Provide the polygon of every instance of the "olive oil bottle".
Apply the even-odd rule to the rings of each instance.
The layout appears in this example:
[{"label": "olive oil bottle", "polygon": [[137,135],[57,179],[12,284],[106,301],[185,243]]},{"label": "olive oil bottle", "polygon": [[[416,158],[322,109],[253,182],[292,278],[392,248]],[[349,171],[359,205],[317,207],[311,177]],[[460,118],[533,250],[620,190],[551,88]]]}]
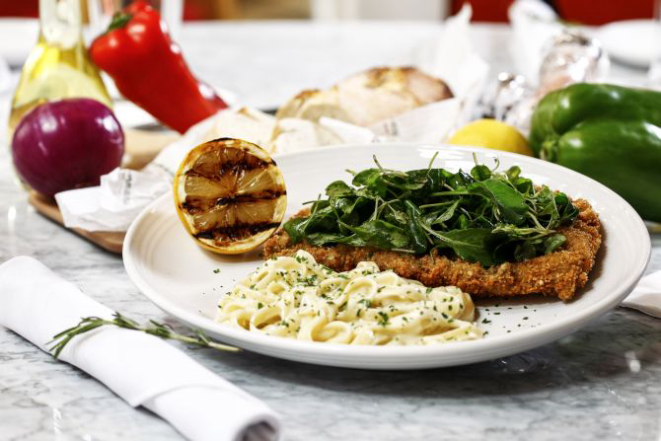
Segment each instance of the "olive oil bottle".
[{"label": "olive oil bottle", "polygon": [[24,115],[38,105],[46,102],[65,98],[86,97],[102,102],[110,107],[112,102],[100,76],[98,69],[90,59],[82,37],[82,26],[80,0],[40,0],[39,6],[40,24],[40,32],[37,44],[30,54],[24,66],[12,103],[8,132],[12,133]]}]

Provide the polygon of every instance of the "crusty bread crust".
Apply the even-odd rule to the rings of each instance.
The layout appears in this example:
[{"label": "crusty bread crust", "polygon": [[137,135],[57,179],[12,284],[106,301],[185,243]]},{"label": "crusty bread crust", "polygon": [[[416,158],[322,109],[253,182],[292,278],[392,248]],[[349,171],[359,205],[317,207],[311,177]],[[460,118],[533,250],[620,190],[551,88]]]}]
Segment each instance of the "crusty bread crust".
[{"label": "crusty bread crust", "polygon": [[264,252],[265,258],[295,254],[297,250],[302,249],[308,252],[319,262],[337,271],[347,271],[352,269],[361,261],[373,261],[383,270],[393,269],[400,276],[417,280],[428,286],[456,286],[475,297],[509,297],[534,294],[558,297],[564,301],[571,300],[579,289],[586,284],[602,241],[599,217],[586,200],[578,199],[573,202],[581,211],[573,225],[557,230],[566,236],[567,243],[558,251],[521,262],[505,263],[486,268],[477,263],[470,263],[458,258],[450,258],[437,254],[418,256],[399,252],[379,250],[374,248],[361,248],[342,245],[318,247],[306,243],[292,244],[289,235],[281,229],[265,243]]}]

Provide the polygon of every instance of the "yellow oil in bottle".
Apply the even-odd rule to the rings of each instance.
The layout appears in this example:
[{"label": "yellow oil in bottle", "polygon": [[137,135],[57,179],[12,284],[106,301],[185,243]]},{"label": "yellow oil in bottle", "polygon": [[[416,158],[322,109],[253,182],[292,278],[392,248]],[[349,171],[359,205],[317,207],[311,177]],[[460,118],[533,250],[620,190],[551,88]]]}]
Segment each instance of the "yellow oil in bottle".
[{"label": "yellow oil in bottle", "polygon": [[9,125],[10,136],[23,117],[35,107],[45,102],[66,98],[85,97],[97,100],[111,107],[112,102],[100,76],[98,69],[91,61],[82,39],[81,29],[80,6],[79,0],[40,0],[40,33],[38,42],[26,61],[12,103]]}]

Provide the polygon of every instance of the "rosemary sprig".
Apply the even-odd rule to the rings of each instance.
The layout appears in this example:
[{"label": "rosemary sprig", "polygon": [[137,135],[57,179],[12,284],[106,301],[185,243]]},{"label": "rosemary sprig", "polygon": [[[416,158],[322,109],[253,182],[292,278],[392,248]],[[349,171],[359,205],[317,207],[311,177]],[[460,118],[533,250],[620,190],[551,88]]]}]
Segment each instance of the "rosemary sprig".
[{"label": "rosemary sprig", "polygon": [[53,354],[54,358],[58,358],[64,348],[75,336],[80,335],[103,326],[116,326],[122,328],[144,332],[165,339],[176,340],[188,344],[200,347],[209,348],[224,351],[236,352],[241,350],[235,347],[222,344],[209,339],[201,330],[193,330],[194,335],[183,335],[176,332],[169,326],[150,320],[148,325],[144,326],[118,312],[114,312],[112,320],[103,319],[98,317],[88,317],[82,318],[78,325],[65,330],[54,336],[52,341],[48,343],[51,347],[50,350]]}]

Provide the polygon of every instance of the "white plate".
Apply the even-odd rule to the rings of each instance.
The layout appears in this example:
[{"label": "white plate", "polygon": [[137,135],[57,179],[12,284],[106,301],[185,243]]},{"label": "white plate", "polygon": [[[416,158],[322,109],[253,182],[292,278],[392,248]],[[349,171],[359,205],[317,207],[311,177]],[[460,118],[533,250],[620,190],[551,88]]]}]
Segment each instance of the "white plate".
[{"label": "white plate", "polygon": [[[482,302],[478,304],[480,326],[490,332],[483,340],[414,347],[370,347],[304,342],[257,334],[215,323],[213,319],[219,297],[262,262],[257,253],[236,257],[224,257],[202,250],[188,236],[176,215],[171,194],[165,195],[142,212],[128,230],[123,249],[124,263],[130,278],[145,295],[163,310],[192,327],[201,329],[218,339],[248,350],[285,359],[325,365],[372,369],[416,369],[466,364],[514,354],[558,339],[576,330],[615,306],[630,292],[645,270],[650,254],[650,237],[640,217],[621,197],[597,182],[565,168],[533,158],[475,148],[418,146],[409,144],[389,144],[326,148],[275,157],[285,176],[289,196],[288,216],[298,211],[304,201],[314,200],[330,181],[349,178],[346,168],[357,170],[373,166],[372,156],[376,154],[384,167],[406,170],[426,167],[434,152],[440,152],[434,165],[454,170],[472,168],[474,151],[481,163],[492,164],[495,157],[499,158],[503,170],[515,164],[521,167],[523,174],[536,182],[564,191],[574,198],[587,198],[599,213],[603,224],[605,241],[590,282],[576,300],[568,304],[552,299],[544,299]],[[484,318],[491,322],[483,325]]]},{"label": "white plate", "polygon": [[598,33],[598,37],[604,48],[612,58],[626,64],[641,67],[648,67],[657,56],[661,55],[661,23],[650,20],[625,20],[611,23],[601,27]]}]

